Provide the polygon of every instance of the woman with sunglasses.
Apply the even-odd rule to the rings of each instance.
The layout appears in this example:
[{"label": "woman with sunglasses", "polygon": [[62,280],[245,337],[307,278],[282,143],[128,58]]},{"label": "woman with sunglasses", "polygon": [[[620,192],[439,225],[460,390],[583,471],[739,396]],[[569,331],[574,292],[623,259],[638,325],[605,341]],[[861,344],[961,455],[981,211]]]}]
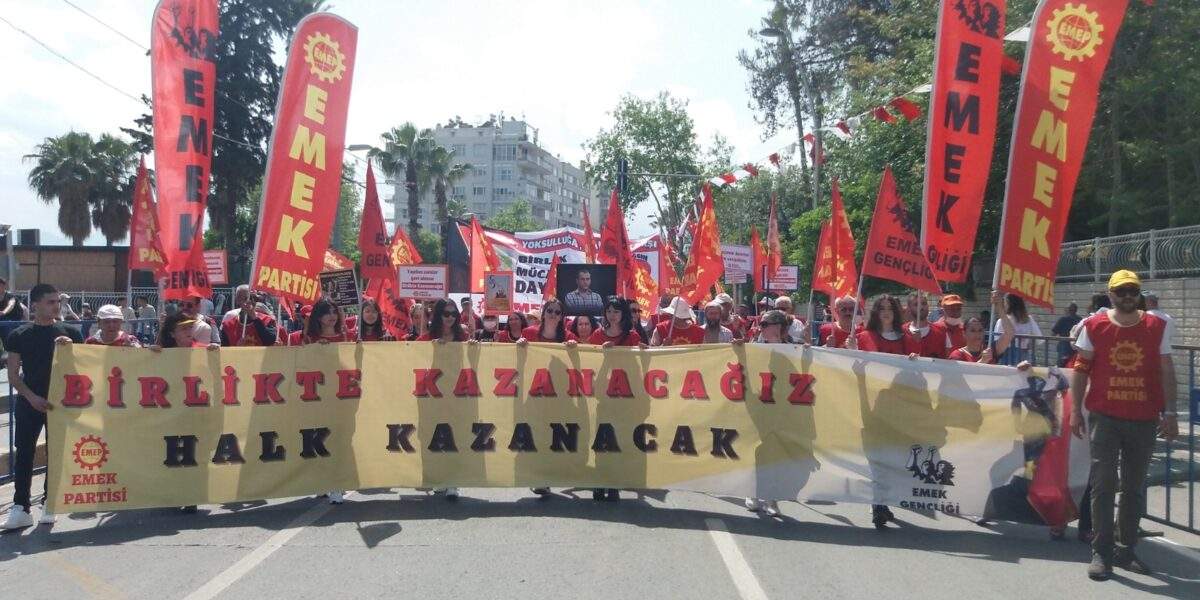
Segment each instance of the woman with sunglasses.
[{"label": "woman with sunglasses", "polygon": [[498,332],[495,341],[501,343],[514,343],[523,337],[523,330],[529,326],[523,313],[515,311],[508,314],[507,320],[502,330]]},{"label": "woman with sunglasses", "polygon": [[[793,343],[789,336],[790,319],[784,312],[777,310],[770,310],[763,314],[759,322],[757,334],[751,343],[774,344],[788,344]],[[744,502],[746,509],[752,512],[761,512],[770,517],[777,517],[781,514],[777,501],[747,497]]]},{"label": "woman with sunglasses", "polygon": [[442,299],[437,301],[434,306],[427,330],[423,334],[416,338],[416,341],[434,341],[439,343],[454,342],[464,342],[473,341],[466,331],[464,326],[460,321],[460,312],[454,302],[448,299]]},{"label": "woman with sunglasses", "polygon": [[[900,355],[906,355],[913,361],[919,356],[920,344],[917,339],[903,328],[900,321],[902,313],[899,301],[891,295],[885,294],[874,300],[866,326],[863,331],[847,338],[848,345],[851,349]],[[886,505],[872,505],[872,522],[877,529],[885,529],[888,522],[896,520],[894,515]]]},{"label": "woman with sunglasses", "polygon": [[523,330],[521,338],[516,341],[517,345],[523,345],[529,342],[539,342],[562,343],[569,347],[574,347],[577,343],[577,339],[574,333],[566,330],[563,318],[563,303],[556,298],[552,298],[544,303],[542,310],[542,318],[540,324],[527,327]]},{"label": "woman with sunglasses", "polygon": [[354,341],[354,335],[346,329],[340,308],[327,298],[322,298],[313,305],[312,313],[307,318],[303,335],[300,340],[302,345],[317,343],[321,344]]},{"label": "woman with sunglasses", "polygon": [[648,344],[650,339],[650,335],[645,327],[649,324],[649,319],[643,320],[645,311],[636,300],[627,299],[632,319],[632,328],[641,338],[642,342]]}]

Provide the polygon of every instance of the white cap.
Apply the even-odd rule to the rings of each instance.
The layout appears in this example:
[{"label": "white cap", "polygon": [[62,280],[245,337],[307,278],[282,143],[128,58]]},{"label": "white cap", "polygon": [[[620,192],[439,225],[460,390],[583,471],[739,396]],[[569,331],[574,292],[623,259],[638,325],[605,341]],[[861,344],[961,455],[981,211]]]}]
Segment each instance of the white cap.
[{"label": "white cap", "polygon": [[722,292],[716,296],[714,301],[720,304],[734,304],[733,298],[727,293]]},{"label": "white cap", "polygon": [[671,315],[675,318],[685,320],[694,320],[695,316],[691,308],[683,298],[677,296],[672,301],[670,305],[662,310],[663,313]]},{"label": "white cap", "polygon": [[111,304],[107,304],[100,307],[96,313],[96,318],[100,320],[124,320],[124,316],[120,308]]}]

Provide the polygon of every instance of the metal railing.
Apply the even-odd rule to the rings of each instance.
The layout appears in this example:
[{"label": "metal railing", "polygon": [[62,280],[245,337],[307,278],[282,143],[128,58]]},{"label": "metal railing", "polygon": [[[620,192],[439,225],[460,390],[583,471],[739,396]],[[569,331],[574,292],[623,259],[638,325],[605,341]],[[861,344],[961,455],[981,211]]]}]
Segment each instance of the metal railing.
[{"label": "metal railing", "polygon": [[[65,302],[76,314],[82,315],[85,304],[94,311],[106,304],[117,304],[118,300],[126,298],[126,292],[112,291],[114,292],[61,290],[60,293],[66,293],[70,298]],[[232,305],[233,288],[226,287],[222,288],[213,288],[213,294],[211,299],[214,304],[213,314],[218,316],[225,310]],[[158,306],[159,300],[159,293],[156,287],[131,287],[128,295],[134,299],[131,306],[137,306],[136,298],[145,298],[150,306]],[[12,293],[28,308],[28,290],[12,291]]]},{"label": "metal railing", "polygon": [[[1197,442],[1197,427],[1200,423],[1200,391],[1197,373],[1200,346],[1172,345],[1179,388],[1178,395],[1184,400],[1179,419],[1180,435],[1173,441],[1158,440],[1152,458],[1146,497],[1153,488],[1161,488],[1165,503],[1161,513],[1152,511],[1148,505],[1145,519],[1199,534],[1196,509],[1198,489]],[[1070,347],[1060,345],[1071,340],[1065,337],[1016,335],[1016,339],[1030,345],[1024,353],[1011,353],[1001,361],[1007,364],[1014,364],[1020,360],[1027,360],[1036,366],[1062,366],[1065,359],[1072,356]],[[1183,506],[1175,499],[1181,492]]]},{"label": "metal railing", "polygon": [[1129,269],[1151,278],[1168,278],[1200,273],[1200,226],[1190,226],[1063,243],[1060,257],[1057,281],[1100,281],[1114,271],[1120,269]]}]

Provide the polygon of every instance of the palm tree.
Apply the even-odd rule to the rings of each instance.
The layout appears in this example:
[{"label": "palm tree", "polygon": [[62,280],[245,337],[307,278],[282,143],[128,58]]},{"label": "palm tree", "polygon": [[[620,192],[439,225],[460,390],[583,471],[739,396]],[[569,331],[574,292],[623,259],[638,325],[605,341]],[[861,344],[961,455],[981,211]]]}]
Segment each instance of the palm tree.
[{"label": "palm tree", "polygon": [[128,234],[131,218],[133,188],[136,175],[135,171],[137,158],[135,150],[131,144],[109,134],[102,134],[93,148],[93,158],[97,167],[97,178],[93,186],[91,196],[91,212],[92,224],[99,229],[106,239],[106,245],[110,246],[115,242],[122,239]]},{"label": "palm tree", "polygon": [[435,146],[430,154],[427,166],[427,171],[429,178],[433,183],[436,206],[436,215],[439,223],[445,223],[448,218],[448,200],[446,191],[456,182],[464,177],[472,167],[467,163],[453,163],[454,153],[441,146]]},{"label": "palm tree", "polygon": [[368,155],[375,159],[381,171],[390,178],[395,179],[403,177],[406,186],[410,236],[415,240],[420,232],[419,211],[420,185],[427,171],[426,167],[430,153],[436,145],[433,140],[431,129],[419,130],[411,122],[407,122],[399,127],[395,127],[381,135],[384,142],[384,148],[373,148]]},{"label": "palm tree", "polygon": [[95,143],[89,134],[73,131],[58,137],[48,137],[37,146],[34,153],[24,156],[23,160],[36,162],[26,179],[38,198],[49,204],[59,202],[58,225],[63,234],[70,238],[74,246],[81,246],[91,232],[90,196],[97,174],[93,152]]}]

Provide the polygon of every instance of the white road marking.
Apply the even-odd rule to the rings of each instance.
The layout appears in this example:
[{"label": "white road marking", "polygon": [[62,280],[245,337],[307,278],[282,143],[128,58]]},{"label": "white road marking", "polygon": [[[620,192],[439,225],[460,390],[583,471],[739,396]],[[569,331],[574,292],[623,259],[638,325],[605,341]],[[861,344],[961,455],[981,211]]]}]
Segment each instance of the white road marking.
[{"label": "white road marking", "polygon": [[[296,518],[283,529],[275,533],[262,544],[201,587],[185,597],[185,600],[208,600],[215,597],[253,569],[277,550],[284,546],[303,529],[309,526],[328,512],[333,506],[323,499],[321,502]],[[349,498],[354,492],[347,492],[344,497]]]},{"label": "white road marking", "polygon": [[767,596],[743,556],[735,540],[728,530],[723,520],[714,518],[706,518],[705,523],[740,596],[744,600],[767,600]]}]

